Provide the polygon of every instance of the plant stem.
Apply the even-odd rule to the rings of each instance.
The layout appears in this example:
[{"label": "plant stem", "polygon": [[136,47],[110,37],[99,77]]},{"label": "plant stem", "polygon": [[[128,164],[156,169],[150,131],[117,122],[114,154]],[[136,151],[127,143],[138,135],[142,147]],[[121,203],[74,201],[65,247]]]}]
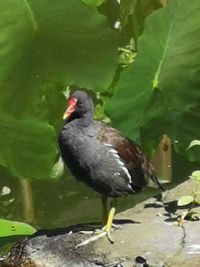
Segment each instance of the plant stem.
[{"label": "plant stem", "polygon": [[28,178],[24,178],[26,179],[20,179],[21,190],[22,196],[23,214],[25,222],[28,223],[33,223],[34,219],[34,209],[33,202],[32,189],[31,184]]}]

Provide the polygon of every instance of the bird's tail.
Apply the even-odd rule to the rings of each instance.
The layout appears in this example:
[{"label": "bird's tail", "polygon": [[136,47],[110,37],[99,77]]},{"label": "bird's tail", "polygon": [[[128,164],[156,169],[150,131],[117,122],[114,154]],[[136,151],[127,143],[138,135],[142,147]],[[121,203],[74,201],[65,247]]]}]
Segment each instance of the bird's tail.
[{"label": "bird's tail", "polygon": [[151,176],[151,180],[155,185],[156,183],[156,185],[160,190],[164,192],[166,190],[164,188],[158,179],[156,175],[152,174]]}]

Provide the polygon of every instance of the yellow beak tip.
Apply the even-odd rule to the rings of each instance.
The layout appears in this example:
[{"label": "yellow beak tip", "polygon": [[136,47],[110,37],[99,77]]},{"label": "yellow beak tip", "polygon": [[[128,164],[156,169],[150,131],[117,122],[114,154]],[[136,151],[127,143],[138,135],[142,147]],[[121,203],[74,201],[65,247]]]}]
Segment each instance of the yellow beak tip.
[{"label": "yellow beak tip", "polygon": [[70,116],[66,113],[64,113],[63,118],[63,120],[67,119],[68,116]]}]

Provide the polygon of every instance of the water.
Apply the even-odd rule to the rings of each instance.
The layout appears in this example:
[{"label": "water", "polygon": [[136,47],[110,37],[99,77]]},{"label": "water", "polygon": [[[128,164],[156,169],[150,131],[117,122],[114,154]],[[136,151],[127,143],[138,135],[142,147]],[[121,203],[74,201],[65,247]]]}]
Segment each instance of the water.
[{"label": "water", "polygon": [[[32,206],[27,208],[28,199],[23,198],[25,193],[20,179],[11,176],[5,169],[1,168],[0,171],[0,192],[5,186],[11,189],[10,194],[2,196],[0,196],[0,217],[12,220],[23,221],[30,221],[37,228],[48,229],[64,227],[73,224],[89,222],[101,222],[101,204],[99,195],[85,185],[75,180],[67,171],[59,181],[55,182],[47,180],[35,180],[30,182],[33,199]],[[173,184],[177,184],[187,178],[194,170],[198,169],[199,164],[191,163],[179,156],[173,154]],[[137,203],[160,192],[156,189],[146,189],[140,194],[135,196],[125,197],[119,199],[118,211],[122,211],[133,206]],[[172,184],[167,186],[168,187],[172,187]]]}]

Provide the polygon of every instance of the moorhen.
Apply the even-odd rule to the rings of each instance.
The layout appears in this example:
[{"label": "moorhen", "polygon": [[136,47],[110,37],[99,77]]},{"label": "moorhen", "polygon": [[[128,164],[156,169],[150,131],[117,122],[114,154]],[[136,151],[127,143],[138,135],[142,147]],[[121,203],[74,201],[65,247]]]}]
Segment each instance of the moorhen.
[{"label": "moorhen", "polygon": [[92,188],[102,196],[103,210],[105,227],[104,232],[111,242],[110,232],[115,211],[114,205],[110,211],[109,216],[107,216],[107,197],[115,198],[138,192],[151,181],[155,184],[162,190],[164,190],[156,177],[153,167],[147,159],[140,147],[131,140],[123,136],[119,131],[104,123],[93,119],[94,104],[90,96],[82,90],[78,90],[72,94],[68,101],[68,107],[63,118],[66,119],[66,123],[61,131],[58,141],[63,159],[76,179],[83,182]]}]

